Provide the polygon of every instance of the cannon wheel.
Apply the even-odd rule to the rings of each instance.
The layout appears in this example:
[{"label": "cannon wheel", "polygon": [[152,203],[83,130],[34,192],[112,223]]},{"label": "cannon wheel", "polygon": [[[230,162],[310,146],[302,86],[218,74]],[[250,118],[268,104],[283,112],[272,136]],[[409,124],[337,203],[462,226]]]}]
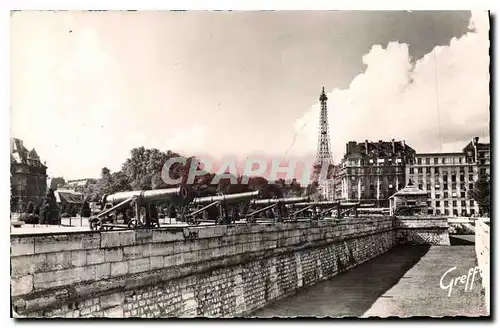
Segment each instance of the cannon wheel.
[{"label": "cannon wheel", "polygon": [[187,224],[191,226],[198,226],[201,222],[199,221],[195,218],[188,218],[187,220]]},{"label": "cannon wheel", "polygon": [[[136,219],[134,218],[132,219],[128,222],[127,227],[131,229],[134,228],[135,228]],[[137,225],[140,226],[140,224]]]},{"label": "cannon wheel", "polygon": [[93,219],[89,219],[89,226],[92,231],[95,231],[100,230],[100,220],[96,218],[91,218]]}]

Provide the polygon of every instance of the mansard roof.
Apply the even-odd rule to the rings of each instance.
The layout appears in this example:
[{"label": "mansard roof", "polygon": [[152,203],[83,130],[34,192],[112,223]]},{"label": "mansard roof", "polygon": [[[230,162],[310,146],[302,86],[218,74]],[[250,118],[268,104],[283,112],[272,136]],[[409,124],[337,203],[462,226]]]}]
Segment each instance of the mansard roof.
[{"label": "mansard roof", "polygon": [[11,138],[10,143],[10,147],[11,163],[20,164],[29,164],[27,160],[34,160],[37,162],[36,166],[45,166],[40,160],[40,158],[34,148],[30,151],[25,147],[22,140],[17,138]]},{"label": "mansard roof", "polygon": [[28,159],[40,160],[38,155],[35,149],[34,148],[30,151],[29,151],[28,155]]}]

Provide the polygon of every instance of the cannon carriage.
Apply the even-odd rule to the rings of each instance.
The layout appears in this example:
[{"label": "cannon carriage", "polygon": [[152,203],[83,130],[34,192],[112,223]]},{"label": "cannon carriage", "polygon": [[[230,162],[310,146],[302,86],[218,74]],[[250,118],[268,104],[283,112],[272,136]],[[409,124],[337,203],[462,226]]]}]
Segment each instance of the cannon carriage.
[{"label": "cannon carriage", "polygon": [[303,202],[309,201],[309,197],[296,197],[294,198],[283,198],[261,199],[251,201],[248,208],[247,212],[244,216],[247,222],[253,223],[259,221],[283,222],[289,219],[289,209],[287,205]]},{"label": "cannon carriage", "polygon": [[187,204],[194,198],[191,190],[184,186],[176,188],[150,190],[145,190],[120,192],[110,195],[104,195],[101,200],[102,210],[89,218],[89,225],[92,230],[109,230],[115,228],[152,228],[159,227],[159,218],[157,206],[164,203],[183,204]]},{"label": "cannon carriage", "polygon": [[317,220],[329,217],[334,217],[338,219],[347,215],[352,215],[356,217],[358,216],[358,209],[360,204],[356,202],[351,202],[349,203],[337,201],[318,201],[316,202],[305,202],[293,204],[289,206],[290,214],[290,218],[293,220]]},{"label": "cannon carriage", "polygon": [[212,196],[194,198],[192,202],[183,208],[181,215],[181,220],[191,225],[199,225],[200,223],[225,224],[229,224],[234,223],[242,219],[242,215],[246,210],[253,199],[259,196],[260,192],[258,191],[254,191],[250,192],[246,192],[233,194]]}]

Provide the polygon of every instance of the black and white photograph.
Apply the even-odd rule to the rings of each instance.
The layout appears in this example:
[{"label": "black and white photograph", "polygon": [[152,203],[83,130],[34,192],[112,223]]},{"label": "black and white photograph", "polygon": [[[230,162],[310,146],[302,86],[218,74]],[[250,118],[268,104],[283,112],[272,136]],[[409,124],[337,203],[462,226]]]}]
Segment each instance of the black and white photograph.
[{"label": "black and white photograph", "polygon": [[372,318],[462,318],[491,319],[490,262],[490,219],[492,215],[491,121],[492,46],[489,41],[493,12],[482,10],[48,10],[12,10],[9,17],[10,235],[10,313],[16,321],[35,318],[208,319]]}]

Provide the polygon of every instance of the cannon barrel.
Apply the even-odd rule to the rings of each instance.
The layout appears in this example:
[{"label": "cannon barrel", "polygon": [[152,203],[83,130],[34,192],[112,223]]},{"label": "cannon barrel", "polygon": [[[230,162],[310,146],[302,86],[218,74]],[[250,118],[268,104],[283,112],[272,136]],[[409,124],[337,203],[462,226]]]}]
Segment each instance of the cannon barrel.
[{"label": "cannon barrel", "polygon": [[307,206],[333,206],[340,205],[340,207],[350,207],[359,205],[359,203],[355,202],[350,202],[330,201],[319,201],[317,202],[307,202],[294,204],[294,206],[300,207]]},{"label": "cannon barrel", "polygon": [[108,195],[103,197],[103,202],[115,205],[127,200],[133,197],[137,197],[140,203],[152,203],[165,201],[184,202],[188,202],[192,200],[192,194],[186,186],[182,186],[177,188],[160,189],[154,190],[143,190],[120,192],[114,194]]},{"label": "cannon barrel", "polygon": [[292,197],[294,198],[289,198],[269,199],[262,199],[254,200],[250,203],[253,205],[262,205],[283,204],[292,204],[309,201],[309,197]]},{"label": "cannon barrel", "polygon": [[251,198],[255,198],[259,195],[259,191],[254,191],[252,192],[247,192],[232,194],[215,196],[211,196],[196,198],[193,199],[192,204],[197,205],[204,205],[220,201],[229,202],[236,202]]},{"label": "cannon barrel", "polygon": [[334,206],[340,203],[338,202],[340,201],[320,201],[316,202],[305,202],[294,204],[294,205],[299,207],[304,206],[304,207],[307,206]]}]

